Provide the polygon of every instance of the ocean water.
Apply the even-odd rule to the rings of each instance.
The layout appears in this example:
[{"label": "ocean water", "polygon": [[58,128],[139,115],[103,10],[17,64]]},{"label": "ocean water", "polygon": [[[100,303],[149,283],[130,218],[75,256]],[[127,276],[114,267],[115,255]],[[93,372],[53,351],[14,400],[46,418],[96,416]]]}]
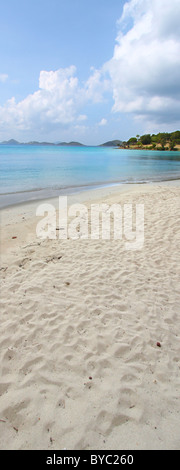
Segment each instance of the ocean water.
[{"label": "ocean water", "polygon": [[66,194],[88,188],[98,187],[111,184],[124,183],[149,182],[166,180],[180,178],[180,152],[169,152],[138,150],[129,150],[101,147],[76,147],[32,146],[20,145],[12,146],[2,145],[0,148],[0,208],[13,204],[21,202],[59,195]]}]

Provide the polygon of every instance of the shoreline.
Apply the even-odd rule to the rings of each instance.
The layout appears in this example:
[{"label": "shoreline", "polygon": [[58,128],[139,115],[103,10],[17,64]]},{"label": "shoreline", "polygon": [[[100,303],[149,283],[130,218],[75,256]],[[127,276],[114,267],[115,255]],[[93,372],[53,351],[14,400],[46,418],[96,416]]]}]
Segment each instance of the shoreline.
[{"label": "shoreline", "polygon": [[101,200],[105,197],[111,196],[115,194],[121,193],[132,192],[137,190],[141,188],[145,188],[145,191],[151,188],[159,186],[173,186],[180,187],[180,178],[173,179],[163,180],[160,181],[124,183],[112,183],[106,184],[96,187],[86,187],[86,189],[76,190],[78,191],[63,194],[59,193],[55,196],[47,196],[40,199],[36,199],[24,201],[12,204],[10,204],[7,206],[0,207],[0,217],[4,212],[15,211],[20,209],[24,210],[26,209],[33,210],[40,204],[51,202],[53,204],[58,207],[57,202],[60,197],[68,196],[66,197],[70,200],[69,204],[73,204],[75,202],[81,202],[89,203],[95,200]]},{"label": "shoreline", "polygon": [[[50,200],[60,196],[65,196],[70,197],[76,194],[104,189],[105,188],[109,189],[110,188],[117,188],[129,186],[144,185],[169,184],[168,183],[176,184],[180,181],[180,177],[174,176],[176,177],[169,177],[165,179],[160,179],[145,181],[146,180],[140,181],[131,181],[125,182],[121,181],[109,182],[105,182],[94,184],[95,185],[89,184],[80,186],[63,188],[59,189],[54,189],[42,188],[24,191],[19,191],[12,193],[8,193],[0,194],[0,211],[5,210],[3,209],[34,203]],[[7,199],[7,196],[13,197],[17,197],[19,195],[32,193],[36,193],[45,192],[42,196],[26,200],[14,202],[14,203],[10,202],[3,205],[1,202],[3,198]],[[52,195],[46,193],[50,192],[57,193]]]},{"label": "shoreline", "polygon": [[[17,240],[14,240],[14,246],[19,245],[19,241],[36,238],[35,231],[36,223],[41,219],[36,216],[36,211],[39,205],[44,204],[51,204],[55,209],[58,214],[59,208],[59,196],[46,198],[40,200],[27,201],[6,207],[0,209],[0,234],[1,246],[5,247],[9,250],[12,245],[11,235],[7,237],[6,229],[11,233],[12,237],[18,233]],[[180,188],[180,179],[166,181],[155,183],[150,183],[140,184],[142,183],[130,184],[110,185],[103,187],[67,194],[67,204],[68,208],[72,205],[78,203],[87,205],[88,208],[91,203],[102,203],[105,201],[110,204],[116,202],[117,197],[123,197],[132,198],[137,195],[152,193],[158,189],[171,187],[174,188]],[[5,253],[1,253],[2,260],[6,256],[7,250],[5,250]]]},{"label": "shoreline", "polygon": [[166,148],[162,149],[161,147],[151,148],[150,148],[146,146],[141,146],[137,147],[133,146],[125,147],[115,147],[115,149],[128,150],[142,150],[155,151],[160,152],[158,151],[165,152],[180,152],[180,145],[178,144],[176,145],[178,146],[171,150],[170,148]]}]

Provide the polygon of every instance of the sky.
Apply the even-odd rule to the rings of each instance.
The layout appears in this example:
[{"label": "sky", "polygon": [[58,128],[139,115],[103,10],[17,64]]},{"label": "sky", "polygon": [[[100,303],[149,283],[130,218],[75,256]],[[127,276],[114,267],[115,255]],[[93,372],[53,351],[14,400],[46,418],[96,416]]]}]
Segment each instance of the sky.
[{"label": "sky", "polygon": [[48,0],[5,0],[0,1],[0,141],[13,138],[23,142],[34,140],[55,142],[76,140],[85,144],[94,145],[113,139],[126,140],[132,136],[180,129],[180,0]]}]

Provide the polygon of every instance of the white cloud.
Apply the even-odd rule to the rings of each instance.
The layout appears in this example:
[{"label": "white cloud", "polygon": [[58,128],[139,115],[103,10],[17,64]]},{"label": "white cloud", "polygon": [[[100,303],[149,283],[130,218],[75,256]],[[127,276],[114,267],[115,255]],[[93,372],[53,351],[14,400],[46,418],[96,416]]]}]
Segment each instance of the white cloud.
[{"label": "white cloud", "polygon": [[39,79],[39,89],[34,93],[29,95],[23,100],[17,103],[16,102],[14,97],[7,101],[3,107],[0,107],[0,120],[2,129],[6,129],[7,126],[13,129],[24,130],[32,130],[38,127],[44,129],[51,124],[61,124],[66,125],[74,121],[78,112],[78,98],[80,91],[77,77],[74,76],[76,71],[75,67],[68,67],[70,68],[60,70],[53,72],[41,71]]},{"label": "white cloud", "polygon": [[85,91],[84,89],[87,98],[95,103],[99,103],[103,101],[104,99],[104,94],[110,90],[111,84],[109,76],[107,80],[107,76],[105,79],[104,73],[100,70],[95,69],[92,67],[91,69],[93,73],[91,75],[87,81],[85,85]]},{"label": "white cloud", "polygon": [[98,124],[100,126],[105,126],[107,123],[107,119],[103,118],[102,119]]},{"label": "white cloud", "polygon": [[5,74],[0,73],[0,82],[4,83],[5,82],[7,81],[8,77],[8,76],[9,75]]},{"label": "white cloud", "polygon": [[107,89],[107,81],[102,77],[101,72],[93,69],[89,78],[84,84],[80,84],[76,74],[76,66],[70,66],[70,67],[53,71],[41,71],[39,78],[39,89],[26,97],[22,101],[16,102],[14,96],[6,102],[4,106],[0,106],[0,121],[2,137],[10,131],[11,133],[15,131],[16,135],[23,132],[23,136],[29,132],[29,135],[35,135],[35,131],[39,129],[39,134],[46,135],[46,130],[48,133],[52,130],[59,129],[78,124],[80,122],[87,120],[87,115],[82,113],[84,107],[88,102],[95,103],[102,102],[104,93]]},{"label": "white cloud", "polygon": [[87,115],[79,115],[78,117],[78,121],[83,121],[87,120]]},{"label": "white cloud", "polygon": [[180,120],[179,112],[180,106],[180,24],[179,20],[180,14],[180,0],[131,0],[124,5],[123,13],[118,23],[119,31],[117,38],[117,42],[112,59],[104,66],[105,70],[109,72],[112,81],[114,104],[113,111],[133,113],[138,116],[160,123],[173,122]]}]

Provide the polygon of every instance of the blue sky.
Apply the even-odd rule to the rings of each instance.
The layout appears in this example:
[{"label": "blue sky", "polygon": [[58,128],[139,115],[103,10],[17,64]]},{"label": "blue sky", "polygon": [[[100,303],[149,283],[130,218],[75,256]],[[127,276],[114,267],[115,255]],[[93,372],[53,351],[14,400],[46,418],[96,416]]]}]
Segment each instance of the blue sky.
[{"label": "blue sky", "polygon": [[180,61],[179,57],[180,35],[179,22],[180,4],[179,0],[102,0],[65,0],[30,0],[8,0],[1,3],[0,28],[0,140],[15,138],[21,141],[38,140],[60,141],[78,140],[87,144],[97,144],[114,138],[125,139],[138,133],[153,132],[178,129],[180,122],[179,116],[180,86]]}]

